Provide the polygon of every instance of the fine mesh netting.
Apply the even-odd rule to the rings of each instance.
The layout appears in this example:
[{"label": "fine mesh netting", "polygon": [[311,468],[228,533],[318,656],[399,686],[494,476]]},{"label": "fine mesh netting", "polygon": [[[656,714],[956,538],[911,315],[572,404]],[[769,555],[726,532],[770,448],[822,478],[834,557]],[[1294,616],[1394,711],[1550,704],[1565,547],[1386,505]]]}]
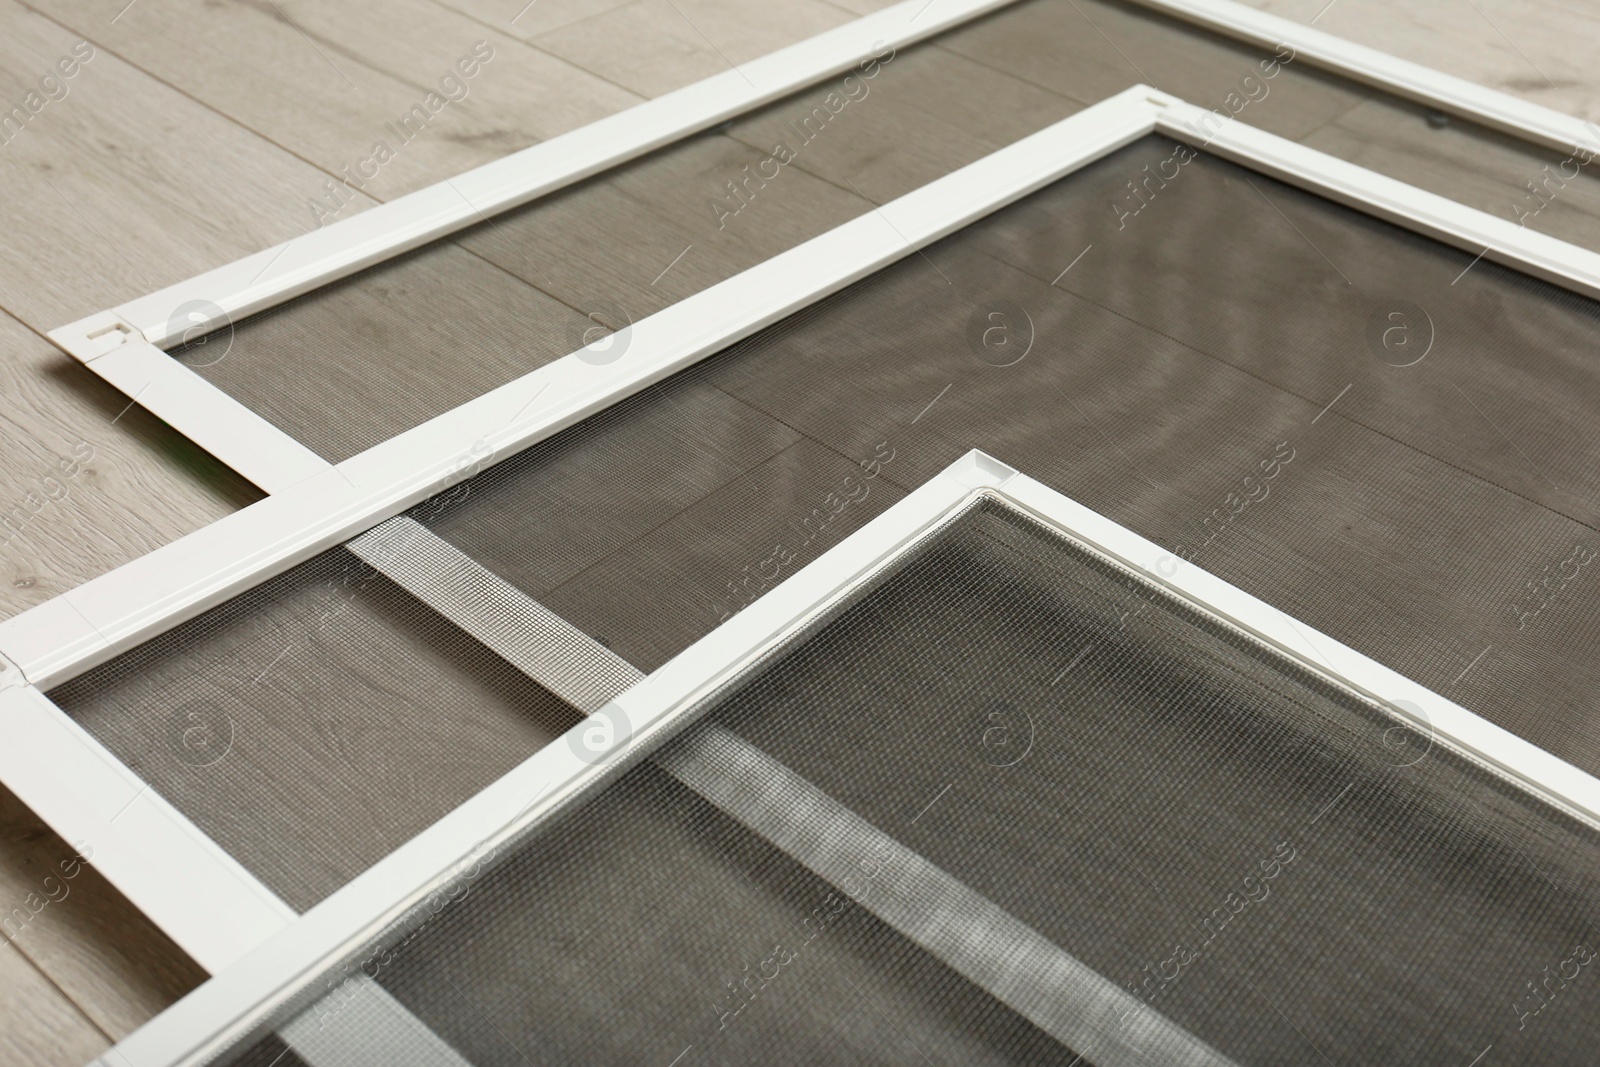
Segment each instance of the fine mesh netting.
[{"label": "fine mesh netting", "polygon": [[280,1029],[321,1064],[362,1063],[369,1018],[404,1019],[395,1062],[496,1064],[625,1063],[1183,1063],[1230,1064],[1468,1062],[1492,1047],[1504,1063],[1589,1064],[1600,1029],[1600,986],[1592,970],[1600,889],[1596,830],[1543,804],[1388,713],[990,499],[960,513],[841,607],[683,715],[683,730],[657,750],[640,752],[493,857],[456,872],[450,890],[306,988],[319,1002]]},{"label": "fine mesh netting", "polygon": [[[341,461],[724,279],[1140,82],[1234,119],[1569,240],[1600,248],[1594,217],[1600,186],[1586,174],[1541,197],[1523,194],[1524,183],[1544,181],[1563,157],[1456,120],[1446,128],[1426,120],[1422,110],[1308,66],[1288,49],[1254,49],[1120,0],[1026,0],[901,51],[878,49],[858,67],[730,122],[269,311],[173,353],[196,372],[331,462]],[[1110,217],[1109,199],[1093,210]]]},{"label": "fine mesh netting", "polygon": [[[1600,771],[1600,723],[1590,711],[1598,678],[1594,510],[1600,443],[1592,410],[1600,385],[1592,344],[1599,323],[1593,303],[1199,153],[1178,164],[1179,146],[1154,136],[1131,146],[478,477],[470,494],[424,520],[439,534],[641,667],[654,668],[974,446],[1583,768]],[[1179,177],[1150,189],[1138,216],[1128,184],[1163,168]]]},{"label": "fine mesh netting", "polygon": [[[1598,442],[1587,408],[1600,389],[1589,350],[1596,319],[1593,303],[1211,158],[1150,137],[491,469],[420,507],[410,516],[470,560],[642,670],[655,668],[975,446],[1587,771],[1600,770],[1600,727],[1590,709],[1597,679],[1593,498]],[[341,548],[53,692],[51,696],[287,900],[307,907],[553,737],[574,712],[374,571],[330,638],[318,621],[354,558]],[[180,752],[222,707],[233,739],[224,760]]]}]

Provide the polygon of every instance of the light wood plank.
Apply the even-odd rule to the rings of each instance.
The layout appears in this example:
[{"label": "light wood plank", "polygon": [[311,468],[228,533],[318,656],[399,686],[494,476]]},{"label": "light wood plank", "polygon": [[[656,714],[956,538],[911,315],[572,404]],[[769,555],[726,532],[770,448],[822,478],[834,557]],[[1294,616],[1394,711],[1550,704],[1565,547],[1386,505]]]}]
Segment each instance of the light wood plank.
[{"label": "light wood plank", "polygon": [[612,327],[637,320],[871,209],[854,191],[801,172],[785,174],[730,217],[730,206],[740,203],[725,183],[743,179],[767,154],[722,133],[707,133],[664,149],[613,173],[531,206],[462,237],[462,245]]},{"label": "light wood plank", "polygon": [[1594,63],[1595,42],[1600,39],[1600,9],[1577,0],[1561,4],[1540,0],[1412,0],[1408,4],[1379,0],[1313,0],[1243,0],[1252,6],[1403,58],[1584,119],[1600,119],[1600,78]]},{"label": "light wood plank", "polygon": [[[0,301],[44,329],[301,232],[315,222],[305,203],[325,177],[266,139],[218,116],[103,49],[71,84],[71,96],[48,105],[21,138],[0,147],[0,192],[9,208],[0,245]],[[11,570],[0,587],[0,611],[14,612],[226,512],[252,493],[136,408],[11,320],[0,319],[0,417],[6,443],[0,483],[9,503],[25,500],[30,472],[41,474],[82,439],[95,445],[96,458],[68,485],[68,495],[41,510],[26,531],[31,571]],[[191,72],[180,88],[208,104],[265,87],[276,115],[310,123],[329,92],[308,103],[305,86],[344,83],[264,4],[243,13],[195,4],[171,25],[177,43],[150,40],[147,29],[123,39],[121,26],[164,6],[144,0],[106,38],[118,51],[141,34],[163,77]],[[677,33],[662,32],[660,2],[631,6],[654,11],[655,21],[611,0],[541,0],[511,26],[521,0],[450,0],[482,22],[535,40],[560,29],[569,59],[591,47],[598,75],[637,65],[635,94],[727,69],[721,57],[677,23]],[[1337,116],[1311,143],[1392,173],[1414,166],[1420,183],[1453,182],[1492,209],[1498,181],[1516,178],[1467,140],[1405,138],[1409,116],[1362,104]],[[284,6],[340,67],[409,92],[436,79],[434,52],[451,53],[437,17],[365,20],[349,7]],[[0,946],[0,983],[12,994],[0,1012],[0,1061],[81,1063],[105,1044],[64,999],[51,1000],[36,972]],[[465,158],[485,143],[500,146],[545,120],[529,99],[580,110],[595,101],[605,78],[576,74],[563,83],[567,96],[541,95],[541,75],[517,66],[503,102],[493,62],[456,116],[456,104],[423,137],[461,131],[481,138],[477,145],[455,145]],[[707,5],[680,4],[735,63],[818,30],[805,24],[820,9],[877,10],[880,0],[833,0],[831,5],[742,5],[737,28],[693,15]],[[1318,25],[1418,59],[1415,52],[1378,39],[1386,17],[1424,25],[1451,10],[1439,57],[1424,60],[1451,71],[1448,48],[1515,58],[1479,18],[1478,44],[1460,45],[1462,0],[1366,5],[1349,26],[1329,21],[1353,0],[1341,0]],[[10,0],[0,3],[0,87],[15,102],[76,38]],[[1591,15],[1591,4],[1521,4],[1531,14],[1513,29],[1501,16],[1507,5],[1478,0],[1529,58],[1553,76],[1558,65],[1528,40],[1573,34],[1557,9]],[[662,266],[673,256],[678,222],[646,218],[636,240],[651,251],[626,268],[630,283],[643,287],[646,257]],[[62,923],[63,959],[69,963],[115,957],[115,940],[97,944],[104,931]],[[333,122],[328,159],[340,166],[365,153],[369,127]],[[1092,64],[1074,66],[1067,43],[1035,42],[1024,65],[1052,64],[1077,76],[1113,69]],[[1571,226],[1562,236],[1590,233],[1594,213],[1575,193],[1569,215],[1564,196],[1536,224]],[[104,1027],[150,1001],[98,1003],[92,990],[80,995]],[[0,886],[23,885],[27,863],[0,853]],[[540,266],[562,270],[582,257],[567,245]],[[99,33],[109,16],[85,0],[76,9]],[[770,35],[746,56],[733,42],[744,32]],[[65,988],[72,969],[41,956]],[[1562,109],[1590,115],[1596,98]],[[296,63],[279,62],[292,48],[305,52]]]},{"label": "light wood plank", "polygon": [[[332,463],[339,462],[576,349],[588,323],[581,314],[448,240],[313,292],[286,307],[270,311],[239,325],[220,357],[213,342],[201,349],[195,370]],[[544,249],[532,248],[527,253],[538,259]]]},{"label": "light wood plank", "polygon": [[[574,725],[578,714],[342,548],[319,555],[252,591],[246,603],[229,602],[55,689],[49,695],[155,790],[294,909],[307,910]],[[193,722],[216,730],[219,746],[199,752],[185,740]]]},{"label": "light wood plank", "polygon": [[879,481],[870,491],[871,501],[849,508],[809,543],[797,544],[796,525],[850,477],[859,475],[858,462],[806,437],[722,486],[539,598],[544,604],[643,670],[654,670],[748,603],[738,567],[760,568],[786,540],[793,552],[784,570],[791,574],[856,530],[900,495],[894,487]]},{"label": "light wood plank", "polygon": [[[1366,99],[1367,91],[1297,63],[1279,67],[1271,81],[1262,81],[1260,63],[1273,53],[1240,44],[1146,10],[1110,0],[1031,0],[941,37],[941,46],[1085,103],[1093,103],[1142,81],[1209,110],[1229,107],[1229,97],[1252,91],[1260,98],[1237,109],[1239,120],[1292,139],[1302,137]],[[1252,88],[1241,88],[1246,77],[1256,79]]]},{"label": "light wood plank", "polygon": [[9,932],[15,935],[14,946],[39,966],[101,1032],[118,1040],[207,978],[205,972],[108,883],[89,863],[7,790],[0,787],[0,900],[21,906],[27,919]]},{"label": "light wood plank", "polygon": [[[1537,148],[1454,119],[1442,128],[1430,122],[1422,107],[1387,98],[1375,98],[1349,111],[1304,139],[1306,145],[1438,193],[1501,218],[1522,222],[1530,228],[1591,249],[1600,249],[1600,179],[1594,175],[1594,163],[1578,171],[1577,178],[1563,179],[1561,167],[1569,154]],[[1538,187],[1538,196],[1526,186],[1529,181]],[[1565,172],[1570,175],[1577,165],[1569,163]]]},{"label": "light wood plank", "polygon": [[[425,0],[395,0],[379,13],[367,5],[297,3],[214,4],[196,0],[137,5],[111,26],[96,0],[62,0],[58,17],[91,39],[333,175],[348,167],[366,193],[384,201],[636,103],[637,97],[454,10]],[[449,104],[439,85],[464,58],[470,68],[478,41],[487,43],[493,54],[464,85],[465,98]],[[276,195],[306,211],[305,199],[318,196],[324,174],[283,187]],[[419,132],[407,142],[393,130],[415,105],[424,108]],[[387,145],[394,158],[372,163],[378,141]]]},{"label": "light wood plank", "polygon": [[[438,134],[453,153],[447,162],[450,169],[427,179],[437,181],[637,104],[644,98],[524,43],[508,20],[476,19],[434,0],[405,0],[385,5],[381,19],[365,2],[318,3],[293,0],[281,5],[294,24],[313,37],[331,42],[420,92],[437,92],[448,100],[453,86],[439,82],[452,74],[463,83],[467,95],[440,113],[441,119],[460,110],[459,121]],[[460,62],[464,56],[479,58],[485,49],[473,50],[482,41],[494,56],[475,65],[479,73],[463,78]]]},{"label": "light wood plank", "polygon": [[0,464],[0,613],[13,614],[50,598],[257,499],[260,493],[204,452],[13,319],[0,314],[0,426],[5,462]]},{"label": "light wood plank", "polygon": [[500,27],[525,39],[602,14],[627,5],[634,0],[537,0],[531,3],[527,0],[438,0],[448,6],[469,14],[487,24]]},{"label": "light wood plank", "polygon": [[[731,124],[730,135],[781,160],[780,144],[793,158],[773,180],[772,194],[761,188],[755,196],[778,195],[791,167],[814,174],[881,204],[917,188],[1081,109],[1079,102],[929,42],[885,57],[888,61],[836,78]],[[763,163],[759,174],[778,170],[775,163]]]},{"label": "light wood plank", "polygon": [[[435,532],[531,596],[539,598],[721,488],[738,480],[797,442],[797,432],[718,390],[697,370],[652,388],[647,396],[594,418],[583,435],[561,435],[478,478],[468,499],[429,523]],[[526,516],[537,511],[543,519],[532,533]],[[606,491],[624,477],[628,493]]]},{"label": "light wood plank", "polygon": [[887,7],[891,6],[900,0],[828,0],[835,6],[859,15],[870,14]]},{"label": "light wood plank", "polygon": [[0,942],[0,987],[6,991],[0,999],[0,1062],[37,1067],[79,1067],[104,1051],[110,1043],[25,956],[15,945]]},{"label": "light wood plank", "polygon": [[[1501,217],[1516,219],[1514,205],[1530,212],[1539,206],[1524,183],[1539,182],[1566,157],[1456,120],[1439,127],[1421,107],[1377,94],[1330,78],[1301,63],[1285,67],[1271,82],[1267,97],[1244,108],[1238,118]],[[1249,70],[1245,51],[1229,66],[1233,45],[1160,16],[1099,0],[1036,0],[949,35],[939,45],[998,65],[1010,57],[1018,73],[1082,100],[1094,99],[1139,69],[1161,86],[1197,102],[1217,99],[1229,86],[1215,80],[1218,72]],[[1600,247],[1600,187],[1587,171],[1546,197],[1548,205],[1527,217],[1528,226],[1587,247]],[[1456,0],[1439,0],[1438,4],[1414,3],[1406,7],[1419,19],[1449,8]],[[1084,62],[1060,62],[1062,48]]]},{"label": "light wood plank", "polygon": [[640,0],[536,36],[539,47],[645,96],[653,97],[852,20],[853,14],[818,0],[787,0],[779,6],[759,0]]},{"label": "light wood plank", "polygon": [[[6,207],[0,251],[0,306],[42,332],[305,232],[314,222],[303,201],[323,181],[322,173],[97,47],[68,83],[65,98],[46,104],[16,137],[0,146],[0,200]],[[12,0],[0,0],[0,100],[16,103],[82,38]]]}]

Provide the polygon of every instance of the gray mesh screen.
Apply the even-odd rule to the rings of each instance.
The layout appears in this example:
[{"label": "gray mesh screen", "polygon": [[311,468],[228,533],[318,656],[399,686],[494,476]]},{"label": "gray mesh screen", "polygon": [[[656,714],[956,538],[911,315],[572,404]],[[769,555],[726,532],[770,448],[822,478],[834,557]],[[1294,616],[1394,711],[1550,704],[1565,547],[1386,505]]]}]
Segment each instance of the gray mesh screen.
[{"label": "gray mesh screen", "polygon": [[[1260,52],[1118,0],[1029,0],[839,77],[421,250],[248,320],[175,354],[202,375],[332,462],[339,461],[799,243],[1140,81],[1207,108],[1223,109],[1246,92],[1253,98],[1238,119],[1506,217],[1525,183],[1562,159],[1460,122],[1438,130],[1413,105],[1375,100],[1361,87],[1290,60],[1263,82]],[[1580,226],[1588,217],[1571,206],[1594,200],[1585,178],[1563,188],[1552,207],[1530,215],[1528,225],[1572,239],[1600,239]],[[1110,201],[1100,201],[1093,212],[1109,219]]]},{"label": "gray mesh screen", "polygon": [[1593,303],[1199,153],[1130,220],[1128,182],[1174,157],[1174,143],[1150,137],[476,478],[471,493],[422,519],[443,537],[641,667],[654,668],[969,449],[977,447],[1590,772],[1600,771],[1600,725],[1589,709],[1598,678],[1594,508],[1600,442],[1590,410],[1600,387],[1590,350],[1596,322]]},{"label": "gray mesh screen", "polygon": [[158,792],[295,909],[308,908],[570,727],[577,713],[341,547],[317,557],[51,691],[48,695]]},{"label": "gray mesh screen", "polygon": [[1591,980],[1600,887],[1596,830],[1542,804],[1423,733],[1405,732],[1391,715],[993,501],[967,510],[820,622],[687,713],[683,730],[655,752],[637,752],[488,865],[308,988],[321,1001],[288,1029],[332,1028],[370,980],[467,1063],[1215,1063],[1423,1062],[1588,1063],[1600,1031],[1600,984]]},{"label": "gray mesh screen", "polygon": [[[1584,398],[1600,394],[1579,343],[1593,333],[1591,303],[1200,154],[1130,216],[1129,183],[1175,157],[1171,141],[1143,141],[490,470],[411,513],[460,552],[643,670],[661,664],[972,447],[978,447],[1588,771],[1600,769],[1596,722],[1587,705],[1595,684],[1592,486],[1596,442]],[[529,754],[571,722],[574,711],[341,547],[52,692],[52,697],[286,900],[306,908]],[[1398,308],[1407,334],[1385,341]]]}]

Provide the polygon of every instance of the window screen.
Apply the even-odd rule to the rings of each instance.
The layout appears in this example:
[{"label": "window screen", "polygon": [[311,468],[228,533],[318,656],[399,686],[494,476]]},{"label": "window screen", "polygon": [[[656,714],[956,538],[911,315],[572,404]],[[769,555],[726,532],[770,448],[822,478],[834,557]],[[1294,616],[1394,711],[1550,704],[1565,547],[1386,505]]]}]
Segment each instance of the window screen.
[{"label": "window screen", "polygon": [[[1596,689],[1593,497],[1596,449],[1593,303],[1207,156],[1154,137],[1141,141],[479,475],[413,511],[413,519],[641,670],[656,668],[974,446],[1593,774],[1600,758],[1590,696]],[[315,635],[352,559],[341,548],[51,693],[71,714],[293,904],[311,904],[554,736],[576,713],[373,572],[327,639]],[[196,769],[172,746],[220,706],[233,724],[227,758]],[[1179,176],[1130,197],[1164,167]],[[1400,313],[1411,340],[1384,339]]]},{"label": "window screen", "polygon": [[676,737],[620,766],[496,857],[463,873],[448,900],[426,907],[309,988],[320,1001],[288,1028],[303,1033],[348,1026],[369,980],[468,1063],[1162,1063],[1469,1062],[1491,1047],[1504,1063],[1588,1063],[1600,1029],[1600,983],[1586,982],[1595,946],[1596,830],[1538,802],[1374,705],[992,499],[979,500],[888,568],[844,604],[684,714]]},{"label": "window screen", "polygon": [[[1155,136],[1135,144],[476,478],[471,492],[422,520],[443,537],[645,669],[658,665],[974,446],[1582,768],[1600,772],[1600,725],[1590,712],[1600,600],[1587,563],[1599,549],[1593,523],[1600,444],[1590,398],[1600,394],[1592,348],[1599,324],[1594,303]],[[1150,174],[1178,172],[1160,187]]]},{"label": "window screen", "polygon": [[[1525,182],[1556,158],[1461,122],[1439,130],[1415,109],[1291,59],[1267,82],[1259,78],[1262,52],[1117,0],[1028,0],[901,51],[573,187],[231,327],[174,356],[330,462],[344,459],[893,199],[1141,81],[1219,114],[1245,92],[1253,99],[1237,119],[1508,218]],[[1576,183],[1528,224],[1571,240],[1586,216],[1569,205],[1589,195]],[[1160,211],[1151,209],[1136,224],[1148,236]],[[1093,213],[1111,218],[1111,200],[1096,199]],[[1184,246],[1185,265],[1210,253]],[[1115,183],[1148,179],[1136,169]],[[1046,282],[1066,265],[1051,259]],[[1140,202],[1124,187],[1125,211]]]}]

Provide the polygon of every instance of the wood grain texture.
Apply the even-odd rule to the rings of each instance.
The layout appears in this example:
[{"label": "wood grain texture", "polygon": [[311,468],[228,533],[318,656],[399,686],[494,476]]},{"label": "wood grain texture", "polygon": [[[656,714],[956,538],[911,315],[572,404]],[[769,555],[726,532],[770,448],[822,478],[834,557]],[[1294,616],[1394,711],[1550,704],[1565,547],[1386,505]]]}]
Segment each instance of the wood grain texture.
[{"label": "wood grain texture", "polygon": [[[66,0],[51,9],[66,25],[332,175],[372,155],[379,140],[395,153],[364,185],[364,192],[384,201],[637,103],[640,98],[463,13],[426,0],[395,0],[380,11],[361,3],[256,2],[226,5],[193,0],[133,7],[112,26],[105,21],[103,6],[90,0]],[[316,221],[303,202],[320,194],[321,176],[279,189],[275,199],[293,202],[311,223]],[[464,57],[477,73],[460,81],[453,103],[439,84]],[[419,132],[405,143],[393,128],[415,106],[425,106]],[[487,44],[493,57],[480,64],[471,62],[477,41]]]},{"label": "wood grain texture", "polygon": [[10,917],[25,915],[25,920],[6,931],[13,947],[38,965],[104,1035],[119,1040],[204,980],[207,974],[111,886],[70,844],[59,837],[10,792],[0,787],[0,900]]},{"label": "wood grain texture", "polygon": [[[1049,286],[1074,248],[1091,243],[1094,251],[1055,285],[1312,403],[1351,387],[1337,410],[1401,444],[1584,525],[1595,521],[1591,499],[1600,491],[1600,436],[1593,432],[1600,371],[1590,353],[1600,313],[1594,302],[1492,264],[1473,264],[1473,252],[1456,250],[1200,153],[1135,215],[1111,210],[1128,175],[1171,154],[1173,142],[1151,137],[995,216],[962,240],[1031,274],[1040,286]],[[1424,309],[1435,338],[1428,359],[1402,369],[1376,356],[1365,331],[1402,299]],[[1064,246],[1059,234],[1071,232],[1075,243]],[[1219,232],[1240,235],[1219,243]]]},{"label": "wood grain texture", "polygon": [[258,499],[260,491],[12,318],[0,314],[0,424],[4,461],[0,466],[0,612],[9,615],[66,592],[81,583]]},{"label": "wood grain texture", "polygon": [[743,607],[753,595],[741,581],[770,567],[778,546],[787,542],[793,549],[783,574],[791,574],[845,538],[900,496],[886,483],[878,482],[863,503],[842,510],[811,537],[800,528],[803,520],[828,511],[839,494],[853,490],[861,473],[856,461],[807,437],[802,439],[716,490],[552,590],[541,602],[645,671],[654,670]]},{"label": "wood grain texture", "polygon": [[867,15],[891,6],[900,0],[829,0],[833,5],[858,15]]},{"label": "wood grain texture", "polygon": [[[1165,17],[1112,0],[1028,0],[943,37],[941,46],[1088,104],[1143,82],[1207,109],[1227,107],[1230,95],[1239,96],[1244,78],[1260,79],[1260,65],[1272,52],[1234,42]],[[1266,86],[1266,95],[1238,110],[1239,121],[1297,140],[1366,99],[1368,92],[1299,63],[1280,67]]]},{"label": "wood grain texture", "polygon": [[[230,61],[209,64],[220,42],[203,23],[176,27],[178,45],[143,39],[151,57],[171,56],[177,66],[153,77],[102,45],[70,82],[68,98],[50,103],[0,149],[0,192],[8,205],[0,251],[0,303],[28,323],[0,317],[0,418],[4,423],[0,485],[7,501],[29,508],[27,528],[7,540],[0,610],[10,614],[35,604],[257,498],[255,490],[48,344],[36,333],[293,236],[316,224],[305,203],[329,175],[219,112],[219,103],[265,69],[291,87],[278,95],[291,122],[316,124],[318,108],[302,90],[309,71],[262,61],[262,36],[248,23],[232,22]],[[109,888],[89,893],[90,871],[63,905],[94,903],[88,917],[64,906],[32,935],[48,978],[13,946],[0,949],[7,1004],[0,1022],[0,1061],[35,1064],[80,1064],[151,1015],[193,978],[190,963]],[[440,177],[514,147],[501,131],[514,128],[523,144],[633,103],[637,97],[529,49],[510,46],[498,71],[503,88],[481,77],[461,112],[486,111],[458,133]],[[0,91],[17,104],[79,37],[36,11],[7,0],[0,4]],[[395,31],[377,45],[405,57],[387,68],[408,89],[438,76],[417,42],[449,46],[453,36]],[[0,852],[0,886],[23,886],[59,841],[23,834],[23,843]],[[82,442],[94,450],[71,479],[60,478],[59,464]],[[344,24],[352,48],[373,44],[373,32]],[[105,12],[70,6],[104,33]],[[196,70],[193,79],[174,90],[162,78]],[[347,209],[353,212],[375,201],[359,193]],[[244,95],[274,97],[251,84]],[[27,494],[48,499],[34,512]],[[473,24],[472,35],[499,40]],[[342,50],[330,57],[349,67]],[[350,161],[333,155],[326,167]]]},{"label": "wood grain texture", "polygon": [[[880,204],[913,190],[1081,109],[1080,102],[929,42],[899,52],[731,123],[730,135],[765,153],[776,153],[780,145],[794,156],[773,184],[780,188],[790,167],[818,176]],[[768,163],[761,173],[777,170]]]},{"label": "wood grain texture", "polygon": [[1600,38],[1600,7],[1580,0],[1435,0],[1428,2],[1390,3],[1378,0],[1242,0],[1246,4],[1408,60],[1585,119],[1600,119],[1600,77],[1594,65],[1594,45]]},{"label": "wood grain texture", "polygon": [[[49,692],[51,697],[145,781],[293,907],[303,912],[561,734],[579,718],[576,712],[339,547],[318,556],[259,587],[242,602],[227,603]],[[197,749],[190,740],[197,725],[209,747]]]},{"label": "wood grain texture", "polygon": [[1419,106],[1389,98],[1375,98],[1357,106],[1302,140],[1308,146],[1429,190],[1501,218],[1522,222],[1530,228],[1590,249],[1600,249],[1600,179],[1594,175],[1594,163],[1579,169],[1570,153],[1540,149],[1455,119],[1438,127]]},{"label": "wood grain texture", "polygon": [[538,0],[532,3],[527,0],[439,0],[448,6],[468,14],[487,24],[501,27],[525,39],[627,6],[634,0]]},{"label": "wood grain texture", "polygon": [[533,41],[541,48],[642,95],[652,97],[709,76],[853,19],[853,14],[818,0],[786,0],[781,5],[755,0],[639,0],[538,35]]},{"label": "wood grain texture", "polygon": [[[667,381],[479,476],[468,496],[426,523],[477,561],[537,599],[790,447],[799,437],[793,430],[718,390],[696,372]],[[623,479],[626,492],[611,492],[612,479]],[[545,516],[539,524],[529,525],[528,514]]]},{"label": "wood grain texture", "polygon": [[[155,290],[306,231],[313,224],[301,190],[315,190],[323,177],[317,170],[99,47],[65,84],[66,97],[44,105],[16,136],[0,145],[0,202],[7,204],[0,248],[0,306],[40,332]],[[12,0],[0,0],[0,99],[7,109],[20,105],[81,37]]]},{"label": "wood grain texture", "polygon": [[871,206],[849,189],[803,173],[785,174],[768,189],[753,181],[748,204],[727,189],[727,182],[742,182],[767,154],[725,134],[708,132],[650,155],[619,170],[514,213],[461,237],[461,243],[490,261],[617,329],[612,317],[635,321],[865,212]]},{"label": "wood grain texture", "polygon": [[0,1061],[32,1067],[80,1067],[105,1050],[110,1043],[106,1035],[95,1029],[66,996],[13,944],[0,944],[0,986],[6,993],[0,1000]]},{"label": "wood grain texture", "polygon": [[719,200],[742,204],[722,186],[760,164],[766,154],[719,133],[706,133],[439,244],[324,289],[237,326],[225,358],[217,360],[210,345],[197,371],[331,461],[339,461],[584,345],[589,328],[619,328],[859,215],[870,206],[853,192],[802,172],[789,174],[775,191],[740,209],[733,225],[712,206]]},{"label": "wood grain texture", "polygon": [[[527,45],[521,38],[527,16],[513,25],[511,17],[462,17],[458,8],[432,0],[404,0],[377,10],[367,3],[313,3],[298,0],[279,6],[308,35],[329,41],[420,91],[436,91],[449,98],[453,89],[439,80],[452,73],[465,82],[468,96],[449,105],[460,108],[465,117],[459,128],[442,129],[440,136],[461,157],[444,160],[450,171],[428,178],[430,182],[576,128],[641,102],[644,98],[557,57]],[[480,72],[464,79],[459,61],[480,41],[490,46],[494,58],[482,62]]]},{"label": "wood grain texture", "polygon": [[319,290],[237,325],[219,357],[216,340],[197,348],[196,370],[328,460],[341,461],[578,348],[587,321],[582,314],[448,240]]}]

